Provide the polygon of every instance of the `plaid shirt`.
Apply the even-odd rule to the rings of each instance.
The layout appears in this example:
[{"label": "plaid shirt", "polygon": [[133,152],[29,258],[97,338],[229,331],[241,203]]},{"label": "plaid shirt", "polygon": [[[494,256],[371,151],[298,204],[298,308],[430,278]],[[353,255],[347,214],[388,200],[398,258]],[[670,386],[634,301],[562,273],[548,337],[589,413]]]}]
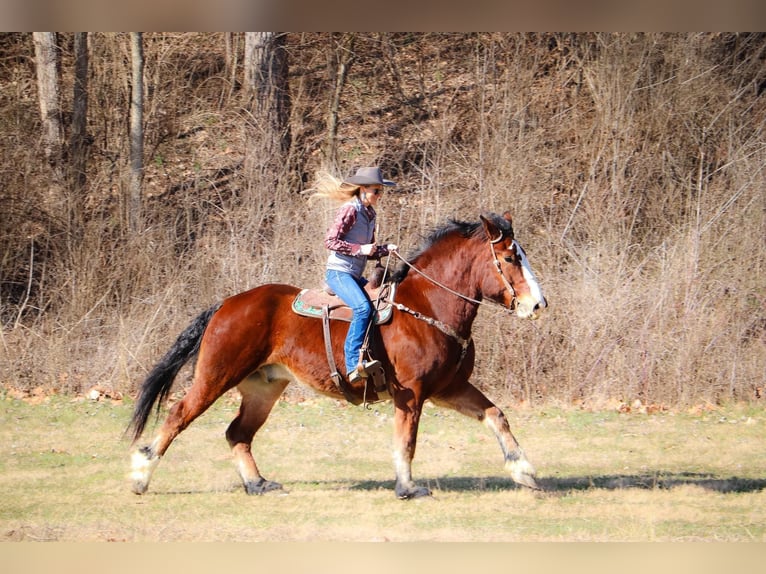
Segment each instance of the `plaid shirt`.
[{"label": "plaid shirt", "polygon": [[[340,207],[337,212],[333,223],[327,232],[324,243],[327,249],[341,254],[355,256],[360,255],[361,244],[353,243],[349,242],[344,239],[347,234],[355,224],[357,215],[357,210],[354,202],[348,202]],[[387,246],[383,245],[378,245],[370,258],[379,258],[388,254]],[[366,206],[362,208],[365,209],[371,222],[374,224],[376,213],[372,206]],[[376,241],[373,233],[372,244]]]}]

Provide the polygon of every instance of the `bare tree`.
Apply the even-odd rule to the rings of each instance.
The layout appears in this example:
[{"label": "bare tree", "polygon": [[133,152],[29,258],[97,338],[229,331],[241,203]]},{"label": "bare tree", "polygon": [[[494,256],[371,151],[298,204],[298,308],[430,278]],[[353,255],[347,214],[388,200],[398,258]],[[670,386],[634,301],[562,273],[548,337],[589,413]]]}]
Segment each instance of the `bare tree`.
[{"label": "bare tree", "polygon": [[228,94],[230,98],[236,89],[237,79],[237,75],[239,47],[241,41],[240,34],[235,32],[228,32],[224,34],[225,46],[226,70],[226,75],[229,81],[229,89]]},{"label": "bare tree", "polygon": [[144,138],[143,129],[143,77],[144,69],[143,36],[140,32],[130,33],[132,68],[132,88],[130,112],[130,167],[128,213],[128,221],[130,230],[135,233],[140,227],[141,217],[143,162],[143,142]]},{"label": "bare tree", "polygon": [[81,216],[81,209],[86,191],[87,135],[88,87],[88,32],[79,32],[74,35],[75,68],[74,73],[72,126],[70,140],[70,210],[70,221],[74,222],[74,227],[79,227]]},{"label": "bare tree", "polygon": [[245,90],[249,101],[249,107],[266,152],[270,156],[279,156],[279,162],[289,149],[290,143],[289,117],[290,111],[290,101],[288,85],[288,63],[286,47],[286,34],[274,32],[247,32],[245,36],[244,75]]},{"label": "bare tree", "polygon": [[52,171],[53,185],[58,186],[62,181],[62,165],[63,159],[62,136],[63,131],[62,126],[60,103],[59,80],[59,57],[55,33],[49,32],[33,32],[33,39],[35,52],[39,103],[42,125],[42,140],[46,159]]},{"label": "bare tree", "polygon": [[355,33],[338,33],[333,35],[334,43],[328,55],[329,80],[334,84],[326,121],[327,133],[325,141],[324,154],[326,164],[333,166],[337,164],[337,137],[340,101],[341,95],[345,85],[347,76],[355,56],[354,49]]}]

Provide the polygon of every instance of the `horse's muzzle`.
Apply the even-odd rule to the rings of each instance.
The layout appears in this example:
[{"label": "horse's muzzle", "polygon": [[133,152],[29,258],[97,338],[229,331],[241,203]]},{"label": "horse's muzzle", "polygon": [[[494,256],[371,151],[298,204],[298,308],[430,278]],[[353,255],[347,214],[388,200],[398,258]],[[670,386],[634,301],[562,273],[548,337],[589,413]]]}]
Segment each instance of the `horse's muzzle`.
[{"label": "horse's muzzle", "polygon": [[544,297],[540,300],[534,299],[535,298],[517,300],[516,305],[516,313],[518,317],[523,318],[537,319],[545,308],[549,305]]}]

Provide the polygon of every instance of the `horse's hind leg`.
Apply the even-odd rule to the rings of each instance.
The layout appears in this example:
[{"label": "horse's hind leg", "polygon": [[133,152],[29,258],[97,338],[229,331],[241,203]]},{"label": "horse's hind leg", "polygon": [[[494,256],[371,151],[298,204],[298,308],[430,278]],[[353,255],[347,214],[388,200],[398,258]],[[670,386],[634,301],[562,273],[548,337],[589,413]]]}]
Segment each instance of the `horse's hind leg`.
[{"label": "horse's hind leg", "polygon": [[451,408],[469,417],[480,421],[494,432],[504,454],[505,466],[515,483],[534,489],[539,489],[535,479],[535,469],[529,461],[511,431],[507,420],[502,410],[497,407],[478,389],[466,381],[459,385],[453,385],[444,393],[430,399],[437,405]]},{"label": "horse's hind leg", "polygon": [[226,388],[202,384],[195,375],[195,382],[184,397],[171,408],[162,426],[150,445],[139,448],[132,455],[131,489],[135,494],[142,494],[146,492],[154,470],[174,439],[221,396]]},{"label": "horse's hind leg", "polygon": [[281,484],[264,479],[260,473],[252,454],[251,447],[254,435],[265,422],[275,403],[281,395],[289,381],[285,379],[269,379],[266,373],[259,371],[250,376],[237,386],[242,396],[242,400],[239,412],[226,431],[226,438],[232,450],[237,468],[247,494],[261,494],[273,490],[282,489]]}]

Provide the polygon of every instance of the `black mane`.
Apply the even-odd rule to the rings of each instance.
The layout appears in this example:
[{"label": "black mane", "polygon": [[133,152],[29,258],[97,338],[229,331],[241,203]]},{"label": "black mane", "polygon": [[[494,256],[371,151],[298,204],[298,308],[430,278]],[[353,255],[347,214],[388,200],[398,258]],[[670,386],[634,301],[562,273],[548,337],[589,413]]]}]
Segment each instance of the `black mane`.
[{"label": "black mane", "polygon": [[[420,245],[405,258],[414,264],[421,255],[447,236],[456,233],[466,238],[476,237],[482,240],[488,240],[482,222],[468,222],[451,219],[448,222],[434,229],[429,233],[421,238]],[[512,232],[510,223],[502,217],[495,214],[485,214],[484,217],[491,220],[505,234]],[[399,283],[408,275],[410,267],[401,262],[391,276],[392,282]]]}]

